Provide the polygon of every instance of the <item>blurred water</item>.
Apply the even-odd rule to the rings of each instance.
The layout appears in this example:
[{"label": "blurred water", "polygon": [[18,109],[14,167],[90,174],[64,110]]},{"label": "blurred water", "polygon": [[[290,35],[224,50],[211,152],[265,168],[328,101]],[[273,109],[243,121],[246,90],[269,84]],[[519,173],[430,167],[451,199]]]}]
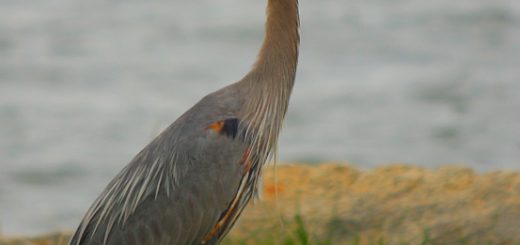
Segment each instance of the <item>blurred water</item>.
[{"label": "blurred water", "polygon": [[[182,1],[104,0],[0,0],[0,231],[10,234],[30,234],[74,227],[93,200],[112,177],[152,138],[205,94],[240,78],[252,64],[262,37],[265,1],[213,0]],[[451,163],[464,164],[480,170],[520,169],[520,2],[512,0],[413,1],[409,0],[330,0],[310,1],[300,0],[302,29],[301,57],[297,80],[280,146],[281,161],[306,161],[345,160],[366,168],[398,161],[430,167]]]}]

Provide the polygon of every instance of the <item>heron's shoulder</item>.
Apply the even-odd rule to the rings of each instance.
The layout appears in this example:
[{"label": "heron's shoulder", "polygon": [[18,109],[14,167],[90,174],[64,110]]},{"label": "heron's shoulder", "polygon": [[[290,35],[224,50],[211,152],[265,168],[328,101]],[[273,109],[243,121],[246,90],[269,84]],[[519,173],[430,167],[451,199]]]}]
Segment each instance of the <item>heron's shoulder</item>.
[{"label": "heron's shoulder", "polygon": [[247,88],[244,84],[240,83],[234,83],[211,93],[203,97],[194,107],[200,110],[208,109],[210,114],[220,115],[218,114],[228,115],[232,113],[237,113],[242,107],[244,103],[247,98]]},{"label": "heron's shoulder", "polygon": [[184,113],[176,120],[164,131],[169,137],[173,136],[183,138],[183,136],[189,137],[193,137],[195,134],[200,133],[200,129],[206,127],[215,122],[231,118],[236,118],[240,119],[240,112],[242,109],[247,96],[244,87],[233,84],[208,94],[201,99]]}]

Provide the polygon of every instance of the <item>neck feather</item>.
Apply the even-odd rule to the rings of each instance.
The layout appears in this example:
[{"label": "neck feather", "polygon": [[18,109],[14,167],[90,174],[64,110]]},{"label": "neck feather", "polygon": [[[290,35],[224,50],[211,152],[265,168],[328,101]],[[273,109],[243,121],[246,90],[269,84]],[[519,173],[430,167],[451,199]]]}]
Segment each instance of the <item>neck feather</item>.
[{"label": "neck feather", "polygon": [[[287,106],[294,82],[298,58],[299,38],[299,27],[298,0],[268,0],[267,11],[267,20],[265,26],[265,37],[257,59],[252,69],[242,81],[250,83],[251,92],[250,97],[251,106],[256,108],[263,103],[274,103],[281,104],[284,115]],[[247,108],[248,114],[258,111],[252,108]]]},{"label": "neck feather", "polygon": [[298,56],[299,34],[298,0],[268,0],[267,13],[267,19],[265,27],[266,31],[265,38],[257,60],[252,71],[265,79],[284,80],[283,82],[288,82],[293,83],[295,74]]},{"label": "neck feather", "polygon": [[254,133],[250,132],[254,142],[255,148],[267,154],[275,147],[280,129],[288,106],[290,96],[294,82],[298,58],[299,38],[299,27],[298,0],[268,0],[267,11],[267,19],[265,27],[266,32],[264,41],[255,64],[252,69],[242,81],[248,84],[249,90],[249,98],[247,99],[242,112],[245,119]]}]

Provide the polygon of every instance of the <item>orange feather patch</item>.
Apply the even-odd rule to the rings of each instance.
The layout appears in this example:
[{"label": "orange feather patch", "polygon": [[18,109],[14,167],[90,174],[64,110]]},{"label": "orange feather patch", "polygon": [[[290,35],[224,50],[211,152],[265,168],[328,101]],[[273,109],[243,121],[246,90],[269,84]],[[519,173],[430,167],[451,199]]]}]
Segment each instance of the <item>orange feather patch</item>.
[{"label": "orange feather patch", "polygon": [[210,129],[217,133],[221,133],[223,128],[224,128],[224,121],[218,121],[208,126],[206,129]]}]

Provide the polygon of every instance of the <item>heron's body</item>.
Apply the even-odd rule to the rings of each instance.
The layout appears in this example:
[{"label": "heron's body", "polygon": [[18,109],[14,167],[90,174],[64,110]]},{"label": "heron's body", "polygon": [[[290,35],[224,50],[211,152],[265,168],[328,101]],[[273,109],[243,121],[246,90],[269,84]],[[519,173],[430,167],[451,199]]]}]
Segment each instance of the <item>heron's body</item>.
[{"label": "heron's body", "polygon": [[275,147],[294,81],[298,52],[298,17],[297,0],[268,0],[268,20],[266,24],[266,37],[258,59],[253,69],[240,81],[208,95],[186,112],[147,146],[113,179],[87,212],[69,244],[213,244],[218,242],[230,229],[255,191],[258,177],[262,166],[268,159]]}]

